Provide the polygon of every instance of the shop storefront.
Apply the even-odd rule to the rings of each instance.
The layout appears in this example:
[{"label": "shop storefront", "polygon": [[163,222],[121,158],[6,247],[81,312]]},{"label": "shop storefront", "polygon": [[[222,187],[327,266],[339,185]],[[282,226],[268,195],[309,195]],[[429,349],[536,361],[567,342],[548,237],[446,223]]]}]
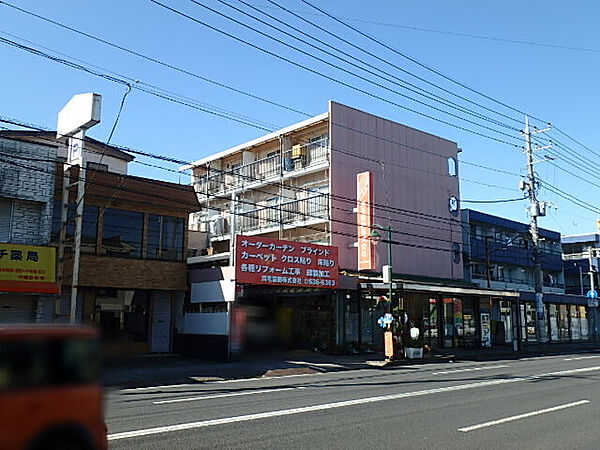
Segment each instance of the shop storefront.
[{"label": "shop storefront", "polygon": [[269,349],[331,349],[335,344],[335,295],[330,291],[319,289],[290,288],[269,286],[244,286],[236,303],[236,308],[242,311],[245,317],[244,344],[244,349],[248,351],[263,351]]},{"label": "shop storefront", "polygon": [[55,248],[46,246],[33,246],[8,243],[0,243],[0,323],[22,323],[43,322],[51,320],[51,314],[55,298],[59,290],[56,280],[56,255]]},{"label": "shop storefront", "polygon": [[[419,329],[422,343],[434,348],[471,348],[488,347],[492,345],[492,304],[491,297],[501,295],[509,304],[511,299],[519,294],[513,293],[458,287],[419,285],[412,283],[394,283],[392,309],[403,311],[409,328],[413,326]],[[344,307],[344,343],[365,350],[382,351],[383,343],[383,331],[376,321],[391,308],[386,300],[388,293],[388,286],[381,283],[362,283],[356,299],[348,295]]]},{"label": "shop storefront", "polygon": [[[544,302],[548,342],[555,342],[589,341],[593,336],[592,316],[592,308],[587,307],[587,299],[582,296],[546,293],[543,298]],[[521,331],[521,340],[526,343],[537,343],[538,339],[534,294],[530,292],[521,292],[520,297]]]},{"label": "shop storefront", "polygon": [[551,342],[578,341],[585,341],[590,339],[590,328],[588,307],[581,305],[547,304],[547,316],[549,319],[549,337]]}]

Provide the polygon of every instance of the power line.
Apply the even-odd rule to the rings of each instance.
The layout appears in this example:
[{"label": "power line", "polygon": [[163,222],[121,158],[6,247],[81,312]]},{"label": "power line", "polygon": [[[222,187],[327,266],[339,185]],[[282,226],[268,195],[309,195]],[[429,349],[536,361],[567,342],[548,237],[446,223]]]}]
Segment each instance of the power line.
[{"label": "power line", "polygon": [[[471,124],[481,127],[485,129],[514,139],[512,135],[497,130],[436,107],[416,99],[356,73],[301,49],[282,40],[261,31],[245,23],[240,21],[195,0],[189,0],[193,3],[250,30],[313,59],[318,61],[375,86],[388,91],[417,103]],[[283,33],[335,58],[373,74],[373,72],[364,69],[357,65],[309,43],[286,32],[275,26],[261,20],[252,15],[230,5],[222,0],[217,0],[239,12]],[[444,123],[448,123],[429,115],[381,97],[372,93],[368,93],[368,95],[385,102],[431,119]],[[363,91],[349,84],[348,86],[355,90]],[[154,0],[150,0],[156,3],[158,3]],[[386,81],[391,82],[387,78]]]},{"label": "power line", "polygon": [[[441,30],[400,24],[346,17],[336,16],[337,18],[348,21],[353,22],[409,30],[447,35],[493,41],[515,44],[543,47],[564,50],[569,50],[585,52],[600,53],[600,49],[585,47],[547,43],[536,41],[522,40],[498,37],[498,36],[481,35],[472,33],[459,32],[450,30]],[[324,16],[323,14],[319,14],[306,11],[296,11],[298,14],[318,16]],[[255,5],[261,8],[266,8],[275,9],[267,5]]]},{"label": "power line", "polygon": [[266,103],[304,116],[311,117],[312,115],[308,113],[243,90],[209,78],[190,71],[169,63],[162,61],[157,58],[149,56],[91,34],[35,13],[2,0],[0,0],[0,3],[16,10],[57,26],[114,48],[159,65],[195,78],[214,85]]},{"label": "power line", "polygon": [[[398,208],[393,208],[386,205],[380,205],[373,203],[374,206],[379,206],[383,208],[387,208],[388,212],[396,209],[396,214],[410,214],[412,218],[436,222],[442,222],[456,223],[455,220],[439,216]],[[280,183],[270,182],[269,184],[288,189],[302,192],[313,193],[310,189],[293,186],[288,186]],[[351,203],[353,206],[356,202],[355,199],[331,194],[327,194],[327,197],[331,199],[340,199],[340,201]],[[397,222],[404,223],[431,228],[437,228],[430,225],[418,224],[411,222],[399,220],[394,220]],[[234,174],[241,178],[248,178],[254,181],[258,179],[248,175]],[[208,197],[223,198],[218,194],[213,194],[204,193],[200,194]],[[270,195],[270,192],[262,191],[259,189],[254,189],[255,191]],[[224,171],[219,171],[223,174],[233,174],[232,172]],[[347,212],[344,208],[341,208],[332,206],[333,209],[338,209]],[[353,222],[340,221],[346,224],[354,225]],[[295,200],[299,200],[294,197],[289,199]],[[418,236],[424,238],[428,238],[430,237]],[[254,203],[255,206],[261,206],[255,203]],[[445,228],[442,230],[446,231],[448,229]]]},{"label": "power line", "polygon": [[268,2],[285,11],[297,18],[305,22],[327,34],[364,53],[402,72],[407,74],[416,79],[422,82],[430,85],[446,93],[454,96],[462,100],[510,120],[520,123],[520,121],[503,113],[485,106],[458,94],[413,73],[377,55],[330,31],[304,18],[290,10],[271,0],[267,0]]},{"label": "power line", "polygon": [[368,96],[382,101],[430,119],[476,135],[480,136],[515,147],[519,146],[502,139],[487,135],[453,123],[445,121],[384,98],[365,90],[352,85],[336,78],[322,73],[316,70],[254,44],[239,37],[218,28],[162,3],[156,0],[148,0],[165,9],[225,36],[256,49],[257,50],[293,65],[314,74],[340,85],[356,91]]},{"label": "power line", "polygon": [[[455,241],[432,236],[425,236],[406,232],[399,230],[394,230],[394,232],[422,239],[432,240],[442,242],[455,243]],[[429,225],[421,224],[416,224],[409,222],[397,220],[393,222],[402,222],[424,227],[424,228],[437,229],[445,231],[449,231],[448,228],[440,228]],[[255,202],[250,202],[239,198],[238,203],[251,205],[255,207],[260,206]],[[349,222],[336,219],[328,219],[334,222],[355,226],[355,222]],[[279,206],[264,206],[258,209],[273,209],[279,212]],[[243,216],[252,211],[243,211],[233,215]],[[293,210],[283,209],[282,212],[297,213],[297,212]],[[220,212],[230,212],[226,210],[215,208]],[[303,214],[303,216],[317,218],[309,214]],[[458,220],[452,222],[457,225],[462,221]],[[274,219],[270,222],[279,223],[279,221]],[[218,197],[215,195],[208,194],[209,196]],[[316,229],[314,229],[321,232],[324,230]],[[31,160],[35,158],[27,158]],[[121,189],[127,191],[129,189]],[[334,234],[336,232],[330,231]],[[175,187],[173,187],[179,189],[181,188]],[[139,193],[139,191],[133,191]],[[348,233],[344,234],[348,236]]]},{"label": "power line", "polygon": [[480,203],[485,204],[504,203],[513,202],[525,200],[525,198],[514,198],[512,199],[491,200],[466,200],[460,199],[461,203]]},{"label": "power line", "polygon": [[[374,202],[373,206],[390,211],[397,211],[398,214],[403,213],[427,217],[427,220],[447,223],[449,221],[453,223],[456,221],[447,217],[423,213],[405,209],[392,207]],[[132,149],[128,147],[114,147],[124,151],[164,160],[171,162],[175,162],[186,165],[190,163],[184,161],[178,160],[148,152],[144,152]],[[253,176],[226,170],[210,168],[214,171],[221,175],[233,175],[243,180],[256,181],[259,179]],[[312,193],[311,189],[295,186],[290,186],[274,181],[265,183],[271,186],[284,188],[302,192]],[[328,194],[331,198],[338,199],[343,202],[355,205],[356,199],[334,194]],[[504,188],[502,187],[484,183],[480,183],[490,187]],[[405,167],[397,163],[390,162],[390,165]],[[363,157],[363,156],[347,152],[351,156]],[[18,124],[18,121],[13,120],[8,123]],[[336,151],[341,151],[333,146],[331,148]],[[376,159],[369,159],[374,162],[380,162]],[[472,182],[479,183],[479,181],[467,180]]]},{"label": "power line", "polygon": [[[29,48],[10,40],[6,40],[10,44],[18,47],[35,54],[66,65],[73,68],[84,71],[120,84],[130,85],[129,82],[104,74],[98,73],[78,64],[72,63],[63,59],[57,58],[35,49]],[[207,113],[212,114],[266,131],[271,131],[270,129],[266,129],[262,126],[250,123],[227,114],[223,114],[203,108],[197,106],[168,96],[157,92],[147,90],[140,87],[138,83],[131,85],[135,88],[172,102],[179,103]],[[389,141],[394,143],[396,141],[388,140],[380,136],[373,135],[360,130],[356,130],[342,125],[333,123],[333,125],[343,127],[350,130],[364,134],[367,134],[372,137]],[[402,143],[397,143],[407,148],[416,148]],[[0,42],[6,39],[0,37]],[[424,150],[418,149],[421,151],[428,152]],[[435,156],[441,156],[437,154]]]},{"label": "power line", "polygon": [[[51,162],[58,163],[62,161],[55,159],[52,160],[13,155],[0,152],[0,156],[4,156],[8,158],[19,159],[23,159],[28,161]],[[395,230],[397,233],[423,239],[435,240],[443,242],[455,242],[447,239],[420,235],[399,230]],[[141,191],[122,188],[124,180],[123,178],[115,188],[114,193],[109,200],[104,203],[108,204],[113,200],[117,192],[124,191],[141,194]],[[237,201],[241,203],[251,205],[258,208],[256,210],[265,209],[274,209],[279,211],[279,205],[271,206],[267,206],[259,205],[259,203],[238,199]],[[420,224],[399,220],[393,220],[397,223],[405,223],[426,228],[448,231],[448,228],[444,228],[434,227],[430,225]],[[92,179],[85,181],[91,185],[98,185],[106,187],[113,187],[113,185],[95,181]],[[356,222],[351,222],[338,219],[330,219],[333,222],[355,226]],[[220,198],[218,194],[204,193],[200,195],[205,195],[216,198]],[[310,214],[298,213],[311,218],[322,218],[319,216],[311,216]],[[241,211],[235,215],[244,215],[252,211]],[[330,205],[332,209],[336,209],[346,211],[345,209]],[[166,186],[178,190],[183,190],[178,186]],[[212,207],[220,212],[227,212],[227,210]],[[284,210],[282,212],[295,213],[293,210]],[[253,189],[256,192],[268,193],[269,192]],[[294,198],[293,201],[300,201],[306,199],[298,199]],[[147,195],[153,198],[161,198],[153,195]],[[162,197],[163,199],[173,201],[165,197]],[[38,170],[33,168],[30,167],[31,170]],[[63,178],[68,178],[64,174]],[[5,159],[4,162],[10,162]],[[85,168],[82,170],[91,170]],[[330,199],[329,195],[325,196]],[[278,220],[273,222],[279,223]]]},{"label": "power line", "polygon": [[[442,248],[396,241],[389,241],[393,245],[398,245],[412,248],[416,248],[436,251],[451,252],[455,251],[451,248]],[[329,233],[353,238],[357,238],[358,234],[347,233],[331,230],[326,231],[321,229],[312,227],[306,224],[303,228],[324,233]],[[35,170],[53,174],[55,172],[48,172],[41,169],[23,165],[8,160],[0,159],[0,162],[3,162],[31,170]],[[144,195],[143,191],[136,191],[123,187],[120,189],[129,192],[136,192]],[[244,204],[256,205],[257,204],[240,199],[237,202]],[[279,206],[265,206],[265,209],[275,209],[279,212]],[[279,224],[279,221],[274,219],[264,218],[267,220]],[[145,195],[157,198],[161,198],[159,196],[148,194],[146,193]],[[229,213],[235,216],[244,214],[242,213]],[[293,213],[296,211],[286,210],[282,210],[285,212]],[[403,233],[397,230],[397,233],[403,234]],[[170,199],[164,198],[170,201],[174,201]],[[438,241],[442,241],[441,239],[437,239]],[[98,181],[93,183],[98,184]]]},{"label": "power line", "polygon": [[[16,41],[0,37],[0,42],[30,53],[87,73],[121,85],[130,85],[135,89],[145,92],[162,99],[185,106],[216,116],[224,118],[265,131],[269,132],[273,131],[275,127],[267,127],[250,119],[235,117],[235,113],[212,110],[205,106],[199,106],[197,100],[190,101],[186,100],[184,96],[175,97],[168,93],[160,92],[161,88],[130,78],[121,75],[113,76],[106,73],[102,73],[78,63],[54,56],[33,47],[17,43]],[[91,67],[93,65],[84,61]],[[72,56],[68,58],[75,60]],[[55,50],[48,49],[57,53]],[[40,46],[39,44],[31,43]],[[211,108],[215,108],[209,105]]]},{"label": "power line", "polygon": [[[134,153],[138,153],[147,156],[161,159],[165,159],[172,162],[174,161],[180,164],[184,161],[177,160],[167,157],[158,156],[155,154],[147,152],[143,152],[137,151],[130,149],[124,148]],[[427,228],[437,228],[430,225],[418,224],[420,226]],[[254,202],[244,202],[250,204],[254,206],[261,206],[263,205],[258,205]],[[410,214],[416,213],[414,211],[407,210],[403,211]],[[15,121],[11,121],[11,123],[18,125],[23,125],[20,123]],[[440,216],[436,216],[440,219],[449,220]],[[455,224],[461,221],[451,221]],[[330,194],[329,197],[336,197]],[[354,199],[350,199],[351,200],[354,204]],[[447,230],[444,228],[440,228],[438,229]],[[429,218],[426,220],[434,220]],[[6,118],[1,120],[6,121]],[[216,194],[212,196],[217,197]],[[567,199],[571,202],[573,200]],[[402,222],[397,220],[396,220],[396,222]],[[579,206],[582,205],[575,203]],[[228,173],[225,170],[224,173]],[[267,209],[270,207],[264,207]],[[409,221],[404,223],[410,223]],[[289,188],[294,188],[293,186]],[[435,215],[431,217],[436,217]],[[119,147],[114,147],[117,148]],[[301,189],[303,188],[298,188]],[[273,207],[276,208],[278,207]]]},{"label": "power line", "polygon": [[426,64],[419,61],[415,58],[390,46],[382,41],[371,36],[357,28],[332,15],[324,10],[318,7],[306,0],[301,0],[302,2],[344,26],[377,44],[423,68],[457,85],[486,99],[518,113],[522,115],[528,115],[532,118],[541,122],[543,122],[543,120],[507,104],[465,84],[457,80]]},{"label": "power line", "polygon": [[[518,129],[467,108],[413,84],[379,68],[328,43],[295,27],[290,24],[251,5],[243,0],[237,0],[241,3],[275,21],[283,24],[300,34],[352,59],[350,61],[312,44],[284,30],[238,8],[223,0],[216,0],[221,3],[283,34],[363,71],[416,94],[454,109],[513,131],[520,131]],[[389,88],[369,80],[368,82],[415,102],[460,119],[465,119]],[[381,58],[347,41],[342,38],[307,21],[310,24],[373,57],[381,61],[388,62]],[[386,75],[384,76],[355,64],[352,60],[357,61],[369,68]],[[475,122],[468,122],[499,133],[497,130],[483,126]],[[396,69],[406,72],[405,70],[393,64]],[[284,44],[296,50],[296,48],[284,42]],[[347,72],[356,76],[355,72]],[[191,0],[195,3],[201,5],[195,1]],[[339,66],[334,66],[342,70]],[[317,59],[322,62],[321,58]]]},{"label": "power line", "polygon": [[[308,113],[283,105],[241,90],[196,74],[185,70],[178,67],[129,49],[106,40],[66,25],[35,13],[16,6],[4,1],[0,1],[0,3],[10,7],[21,12],[37,18],[92,39],[136,56],[200,79],[202,80],[259,100],[263,101],[306,116],[310,116]],[[482,107],[485,108],[484,106],[473,102],[463,97],[458,97]],[[395,65],[392,65],[400,70],[405,70]],[[476,164],[460,161],[463,163],[472,165]],[[491,111],[502,115],[502,114],[490,109]],[[450,91],[446,92],[456,95]],[[470,180],[471,181],[476,183],[476,181]],[[441,89],[441,87],[434,85]],[[141,162],[135,162],[141,164]],[[480,167],[485,168],[485,166]]]}]

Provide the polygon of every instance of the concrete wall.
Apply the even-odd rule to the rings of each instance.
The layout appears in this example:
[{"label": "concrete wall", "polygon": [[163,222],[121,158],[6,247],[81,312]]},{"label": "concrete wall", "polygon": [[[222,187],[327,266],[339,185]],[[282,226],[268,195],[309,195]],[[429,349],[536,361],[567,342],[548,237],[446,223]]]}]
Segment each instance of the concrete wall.
[{"label": "concrete wall", "polygon": [[183,319],[183,334],[216,335],[228,335],[229,313],[186,313]]},{"label": "concrete wall", "polygon": [[46,245],[50,242],[50,238],[53,208],[54,182],[55,165],[51,162],[56,156],[56,149],[52,146],[0,138],[0,157],[11,162],[0,162],[0,198],[5,198],[12,202],[11,225],[11,234],[8,241],[18,244]]},{"label": "concrete wall", "polygon": [[[450,176],[448,172],[448,157],[457,158],[457,143],[333,102],[329,102],[331,159],[330,183],[332,196],[332,244],[339,247],[341,268],[357,269],[357,249],[351,245],[356,241],[357,229],[355,225],[340,222],[356,222],[356,214],[350,213],[356,205],[356,174],[365,171],[371,171],[373,175],[374,215],[373,222],[386,227],[389,223],[397,232],[391,238],[407,245],[394,245],[394,272],[407,274],[460,279],[463,275],[462,261],[453,262],[452,243],[463,244],[460,226],[460,215],[452,216],[448,206],[450,195],[460,199],[458,176]],[[382,243],[375,246],[375,270],[380,272],[382,264],[387,264],[387,244]],[[361,155],[354,157],[347,153]]]},{"label": "concrete wall", "polygon": [[212,302],[233,302],[235,297],[235,284],[234,280],[220,280],[218,281],[211,281],[200,283],[191,283],[190,301],[193,303]]},{"label": "concrete wall", "polygon": [[[86,162],[90,162],[104,164],[108,166],[108,171],[121,174],[127,174],[128,168],[128,161],[105,154],[102,156],[102,149],[96,148],[88,144],[86,144],[85,158]],[[57,157],[67,158],[68,152],[66,145],[59,145],[57,152]]]}]

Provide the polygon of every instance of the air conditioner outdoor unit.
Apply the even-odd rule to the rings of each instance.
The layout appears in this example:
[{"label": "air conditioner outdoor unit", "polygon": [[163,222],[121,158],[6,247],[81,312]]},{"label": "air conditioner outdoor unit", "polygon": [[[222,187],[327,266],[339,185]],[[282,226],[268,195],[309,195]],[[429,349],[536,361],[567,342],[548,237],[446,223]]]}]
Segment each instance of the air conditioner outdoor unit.
[{"label": "air conditioner outdoor unit", "polygon": [[235,179],[234,175],[228,174],[226,174],[224,178],[225,184],[227,186],[231,186],[234,184],[235,180]]},{"label": "air conditioner outdoor unit", "polygon": [[211,234],[218,235],[223,234],[224,230],[224,226],[225,220],[223,216],[218,216],[213,218],[210,222],[210,230]]}]

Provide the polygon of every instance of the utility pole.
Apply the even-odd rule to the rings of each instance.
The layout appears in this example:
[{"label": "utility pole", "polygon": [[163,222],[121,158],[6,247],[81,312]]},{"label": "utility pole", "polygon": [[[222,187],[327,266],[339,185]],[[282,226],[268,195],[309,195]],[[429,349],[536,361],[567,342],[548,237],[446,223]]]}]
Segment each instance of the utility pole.
[{"label": "utility pole", "polygon": [[[538,227],[538,217],[543,217],[546,213],[546,203],[538,201],[537,194],[539,185],[534,168],[534,164],[545,160],[534,161],[534,151],[550,148],[551,144],[547,146],[532,148],[531,135],[551,130],[549,128],[531,131],[529,125],[528,116],[525,116],[525,128],[524,133],[526,145],[525,151],[527,159],[527,181],[521,181],[520,189],[525,190],[530,202],[529,210],[530,220],[530,232],[533,246],[534,270],[534,287],[536,299],[536,308],[538,339],[541,343],[547,341],[545,314],[543,299],[543,277],[540,259],[540,241]],[[519,322],[521,316],[520,311],[516,311]]]},{"label": "utility pole", "polygon": [[594,279],[594,275],[595,269],[594,271],[593,256],[593,252],[591,248],[588,254],[589,267],[590,285],[590,291],[594,291],[595,290]]},{"label": "utility pole", "polygon": [[490,258],[489,245],[489,241],[492,237],[487,235],[484,237],[485,243],[485,250],[486,266],[486,270],[487,288],[490,289],[491,287],[491,265]]}]

